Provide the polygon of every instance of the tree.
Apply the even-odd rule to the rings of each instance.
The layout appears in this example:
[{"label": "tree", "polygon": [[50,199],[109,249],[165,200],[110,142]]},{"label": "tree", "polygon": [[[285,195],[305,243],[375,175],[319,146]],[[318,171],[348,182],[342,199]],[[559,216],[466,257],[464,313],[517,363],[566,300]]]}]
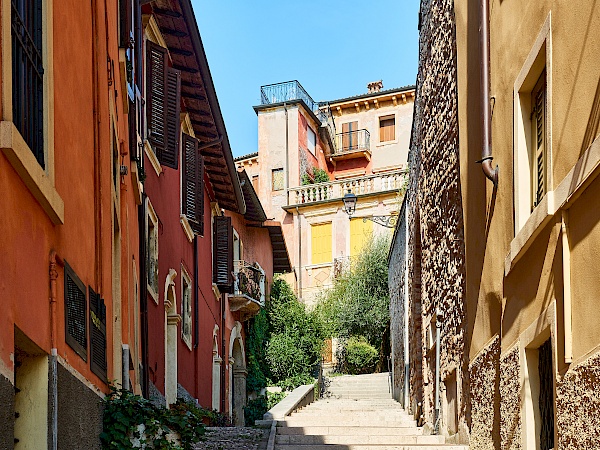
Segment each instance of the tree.
[{"label": "tree", "polygon": [[337,337],[344,338],[364,336],[369,343],[376,348],[380,348],[386,340],[385,335],[390,320],[389,309],[388,272],[387,256],[390,244],[389,235],[370,238],[363,250],[352,263],[350,269],[336,278],[332,287],[322,292],[319,297],[315,312],[323,325],[325,337]]}]

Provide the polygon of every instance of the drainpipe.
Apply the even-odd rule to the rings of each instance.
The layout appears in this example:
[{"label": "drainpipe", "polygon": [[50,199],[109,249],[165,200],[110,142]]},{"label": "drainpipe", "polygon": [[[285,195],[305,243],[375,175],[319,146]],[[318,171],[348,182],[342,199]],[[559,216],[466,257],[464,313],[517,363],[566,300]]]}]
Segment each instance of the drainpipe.
[{"label": "drainpipe", "polygon": [[483,121],[482,136],[482,150],[481,159],[477,162],[482,164],[482,169],[485,175],[493,184],[496,188],[498,181],[498,165],[493,169],[492,162],[493,158],[491,144],[491,119],[490,96],[490,85],[489,28],[489,0],[481,0],[480,9],[480,18],[479,41],[481,65],[480,77],[481,91],[481,109]]},{"label": "drainpipe", "polygon": [[147,197],[144,192],[142,195],[142,203],[138,208],[138,222],[139,244],[139,284],[141,328],[142,372],[142,390],[144,398],[149,398],[149,361],[148,328],[147,276],[146,263],[146,240],[147,240],[145,223],[146,219],[146,201]]},{"label": "drainpipe", "polygon": [[130,380],[129,370],[130,358],[130,348],[128,344],[122,344],[122,388],[126,390],[132,390]]},{"label": "drainpipe", "polygon": [[57,348],[56,344],[57,334],[57,321],[56,317],[57,299],[57,284],[58,274],[56,266],[64,267],[64,262],[53,249],[50,254],[49,263],[50,293],[50,314],[51,352],[49,360],[50,371],[49,378],[50,400],[49,405],[49,419],[51,430],[50,436],[49,449],[53,450],[57,450],[58,424],[57,372]]},{"label": "drainpipe", "polygon": [[288,118],[288,112],[287,105],[284,101],[285,121],[285,147],[286,151],[285,156],[286,163],[285,180],[286,195],[289,195],[288,191],[289,187],[289,141]]},{"label": "drainpipe", "polygon": [[436,315],[436,320],[435,324],[436,328],[436,363],[435,371],[436,375],[435,386],[435,431],[439,435],[440,415],[440,350],[441,334],[442,316],[441,311],[437,308]]},{"label": "drainpipe", "polygon": [[298,254],[298,280],[299,284],[298,295],[299,299],[302,300],[302,247],[301,241],[302,243],[301,226],[301,218],[298,207],[296,207],[297,214],[298,220],[298,249],[299,247]]},{"label": "drainpipe", "polygon": [[571,276],[570,271],[571,267],[569,242],[568,235],[569,228],[568,217],[568,212],[563,209],[562,214],[561,230],[562,234],[563,280],[564,291],[563,295],[564,315],[565,341],[564,346],[564,353],[565,363],[571,363],[573,358],[572,343],[572,323],[571,319],[572,313],[571,290]]}]

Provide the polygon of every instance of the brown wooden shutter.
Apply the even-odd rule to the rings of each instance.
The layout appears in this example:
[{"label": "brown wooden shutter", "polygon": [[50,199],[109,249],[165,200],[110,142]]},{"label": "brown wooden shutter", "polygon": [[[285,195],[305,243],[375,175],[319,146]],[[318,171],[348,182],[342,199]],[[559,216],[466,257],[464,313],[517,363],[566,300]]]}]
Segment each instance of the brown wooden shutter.
[{"label": "brown wooden shutter", "polygon": [[65,298],[65,339],[68,345],[82,358],[87,362],[87,312],[86,289],[82,282],[68,264],[65,264],[64,288]]},{"label": "brown wooden shutter", "polygon": [[181,81],[181,72],[168,66],[167,71],[166,120],[166,131],[165,148],[159,161],[163,165],[176,169],[178,168],[179,152],[180,121]]},{"label": "brown wooden shutter", "polygon": [[546,93],[545,70],[537,82],[532,93],[532,128],[533,150],[532,179],[533,207],[537,206],[541,201],[546,192],[546,153],[545,149],[546,137]]},{"label": "brown wooden shutter", "polygon": [[395,139],[395,116],[388,116],[380,118],[380,142],[391,141]]},{"label": "brown wooden shutter", "polygon": [[231,292],[233,285],[233,231],[230,217],[220,216],[215,216],[214,221],[213,252],[214,261],[213,274],[213,280],[222,292]]},{"label": "brown wooden shutter", "polygon": [[88,287],[90,304],[90,314],[89,318],[90,334],[90,364],[92,372],[96,374],[101,379],[106,382],[107,380],[107,354],[106,323],[106,313],[104,301],[99,294],[95,293],[91,287]]},{"label": "brown wooden shutter", "polygon": [[146,108],[148,132],[148,139],[160,162],[166,146],[167,112],[167,50],[151,41],[146,40],[147,58],[147,67]]},{"label": "brown wooden shutter", "polygon": [[342,142],[343,150],[348,150],[352,149],[356,146],[357,140],[356,132],[358,128],[357,121],[352,121],[354,122],[350,122],[342,124]]},{"label": "brown wooden shutter", "polygon": [[194,233],[204,235],[204,213],[204,168],[203,159],[198,150],[198,141],[194,138],[184,133],[183,136],[183,148],[182,169],[183,173],[182,194],[182,211],[187,218]]}]

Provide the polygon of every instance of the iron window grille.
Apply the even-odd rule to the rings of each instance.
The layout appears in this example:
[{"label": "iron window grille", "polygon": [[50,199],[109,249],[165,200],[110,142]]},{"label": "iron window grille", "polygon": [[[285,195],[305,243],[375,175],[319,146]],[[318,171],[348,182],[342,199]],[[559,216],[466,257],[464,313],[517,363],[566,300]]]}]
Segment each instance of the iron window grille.
[{"label": "iron window grille", "polygon": [[12,46],[12,96],[13,122],[30,148],[39,164],[45,169],[43,131],[43,77],[44,73],[42,53],[42,0],[12,0],[11,26]]},{"label": "iron window grille", "polygon": [[87,307],[86,288],[79,278],[68,264],[65,264],[65,276],[64,280],[65,286],[65,334],[67,344],[83,359],[87,362]]}]

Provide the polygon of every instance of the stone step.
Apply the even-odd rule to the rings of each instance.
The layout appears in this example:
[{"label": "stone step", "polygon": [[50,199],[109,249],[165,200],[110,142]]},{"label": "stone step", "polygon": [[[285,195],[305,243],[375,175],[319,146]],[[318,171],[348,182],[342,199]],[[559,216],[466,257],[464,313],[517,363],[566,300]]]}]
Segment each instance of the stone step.
[{"label": "stone step", "polygon": [[323,444],[354,445],[435,445],[444,444],[444,437],[435,435],[425,436],[421,435],[417,436],[405,435],[327,435],[323,436],[319,435],[280,435],[276,437],[276,444],[316,445]]},{"label": "stone step", "polygon": [[314,403],[303,408],[302,410],[329,411],[333,411],[337,410],[342,411],[380,411],[384,410],[391,411],[405,411],[397,404],[381,405],[355,404],[351,403],[339,404],[342,402],[338,402],[338,404],[329,403],[325,405],[321,405],[317,403]]},{"label": "stone step", "polygon": [[316,417],[307,416],[305,417],[288,417],[282,421],[278,421],[278,426],[308,427],[315,426],[337,426],[341,424],[346,426],[373,427],[383,426],[390,427],[401,427],[405,428],[416,427],[416,420],[406,420],[408,419],[383,421],[379,419],[371,419],[367,417],[363,418],[348,417],[343,420],[343,422],[339,419],[332,419],[324,417]]},{"label": "stone step", "polygon": [[393,421],[405,419],[413,419],[410,415],[401,410],[397,410],[385,411],[381,410],[367,411],[338,411],[340,410],[334,411],[332,410],[328,411],[309,409],[304,409],[295,412],[288,417],[294,418],[299,417],[311,417],[338,420],[345,420],[351,418],[365,418],[388,421],[386,420]]},{"label": "stone step", "polygon": [[366,428],[340,425],[341,426],[319,426],[297,427],[280,427],[277,431],[277,435],[344,435],[363,436],[372,434],[377,435],[398,436],[411,435],[415,436],[422,435],[424,429],[415,427],[372,427]]},{"label": "stone step", "polygon": [[468,450],[468,446],[447,444],[427,445],[350,445],[328,444],[312,444],[308,445],[288,444],[277,444],[274,450]]}]

